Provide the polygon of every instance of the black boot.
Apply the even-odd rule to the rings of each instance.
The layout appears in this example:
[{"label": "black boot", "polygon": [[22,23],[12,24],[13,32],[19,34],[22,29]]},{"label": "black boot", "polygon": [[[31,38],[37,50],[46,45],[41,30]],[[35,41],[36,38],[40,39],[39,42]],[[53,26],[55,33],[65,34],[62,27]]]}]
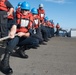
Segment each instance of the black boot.
[{"label": "black boot", "polygon": [[0,68],[1,72],[5,73],[3,74],[8,74],[8,75],[13,73],[12,67],[11,69],[9,65],[9,60],[10,54],[8,53],[6,54],[5,55],[3,59],[0,64]]},{"label": "black boot", "polygon": [[4,48],[6,48],[7,44],[7,42],[8,41],[4,40],[2,46]]},{"label": "black boot", "polygon": [[39,44],[42,45],[46,45],[48,44],[44,42],[44,39],[43,41],[39,41]]},{"label": "black boot", "polygon": [[39,45],[35,45],[37,44],[33,45],[27,45],[29,49],[30,48],[37,49],[38,46],[39,48]]},{"label": "black boot", "polygon": [[28,58],[28,55],[25,54],[25,47],[23,46],[21,47],[15,52],[19,54],[21,58]]}]

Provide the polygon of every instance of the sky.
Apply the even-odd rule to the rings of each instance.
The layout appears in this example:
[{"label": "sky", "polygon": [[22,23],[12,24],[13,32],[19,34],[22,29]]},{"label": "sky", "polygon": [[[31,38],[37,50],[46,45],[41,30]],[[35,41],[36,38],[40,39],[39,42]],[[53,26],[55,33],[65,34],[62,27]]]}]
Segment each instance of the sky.
[{"label": "sky", "polygon": [[53,20],[55,25],[58,23],[59,23],[60,27],[64,29],[68,29],[72,28],[76,29],[76,0],[9,0],[10,2],[14,7],[15,8],[17,6],[18,2],[22,2],[25,1],[29,2],[29,3],[31,7],[32,10],[33,7],[38,8],[39,4],[43,3],[42,4],[44,5],[45,15],[46,16],[51,20]]}]

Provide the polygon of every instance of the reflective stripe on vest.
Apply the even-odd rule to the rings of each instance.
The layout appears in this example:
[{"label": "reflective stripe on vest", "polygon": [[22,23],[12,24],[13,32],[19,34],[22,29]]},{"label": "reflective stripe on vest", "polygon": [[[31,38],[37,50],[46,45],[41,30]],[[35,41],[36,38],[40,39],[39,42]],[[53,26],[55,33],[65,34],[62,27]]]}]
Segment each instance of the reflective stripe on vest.
[{"label": "reflective stripe on vest", "polygon": [[33,26],[34,28],[38,28],[39,26],[39,16],[37,15],[35,16],[33,16],[33,20],[34,18],[33,22]]}]

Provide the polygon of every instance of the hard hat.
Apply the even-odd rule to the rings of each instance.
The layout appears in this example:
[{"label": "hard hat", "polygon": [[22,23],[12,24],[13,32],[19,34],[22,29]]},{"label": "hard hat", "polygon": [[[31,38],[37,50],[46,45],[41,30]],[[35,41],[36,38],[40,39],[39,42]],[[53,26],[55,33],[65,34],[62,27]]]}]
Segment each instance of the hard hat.
[{"label": "hard hat", "polygon": [[46,21],[50,20],[49,19],[47,16],[43,19]]},{"label": "hard hat", "polygon": [[31,11],[33,14],[38,14],[38,12],[36,8],[32,8]]},{"label": "hard hat", "polygon": [[56,24],[59,25],[59,23]]},{"label": "hard hat", "polygon": [[38,4],[40,5],[38,6],[43,8],[43,4]]},{"label": "hard hat", "polygon": [[53,22],[53,20],[50,20],[50,22]]},{"label": "hard hat", "polygon": [[19,1],[18,6],[21,6],[22,3],[20,2]]},{"label": "hard hat", "polygon": [[16,6],[15,9],[16,11],[18,8],[18,6]]},{"label": "hard hat", "polygon": [[21,9],[28,10],[30,10],[30,4],[27,2],[23,2],[21,5]]}]

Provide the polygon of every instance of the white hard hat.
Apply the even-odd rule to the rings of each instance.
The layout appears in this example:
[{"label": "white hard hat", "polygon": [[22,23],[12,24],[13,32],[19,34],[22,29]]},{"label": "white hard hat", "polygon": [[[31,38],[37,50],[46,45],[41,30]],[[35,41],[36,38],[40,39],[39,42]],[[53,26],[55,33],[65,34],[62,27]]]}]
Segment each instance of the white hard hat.
[{"label": "white hard hat", "polygon": [[40,5],[38,6],[43,8],[43,4],[38,4]]}]

